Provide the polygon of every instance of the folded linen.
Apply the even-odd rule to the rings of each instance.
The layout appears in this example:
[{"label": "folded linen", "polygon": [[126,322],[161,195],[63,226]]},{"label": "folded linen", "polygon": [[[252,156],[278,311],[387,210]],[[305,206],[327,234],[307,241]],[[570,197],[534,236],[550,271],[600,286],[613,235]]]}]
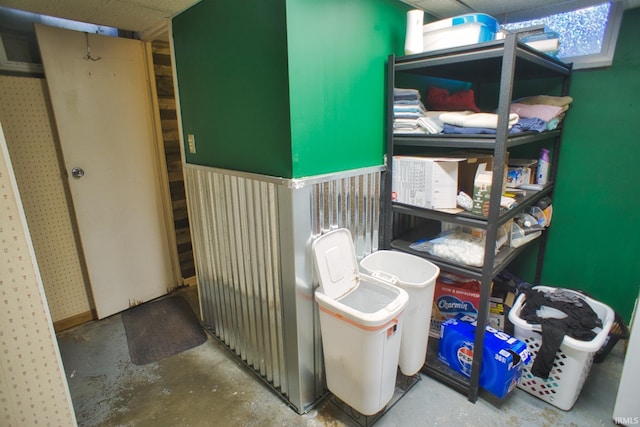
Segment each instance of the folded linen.
[{"label": "folded linen", "polygon": [[443,126],[443,134],[462,134],[466,135],[487,134],[491,134],[496,135],[496,129],[486,128],[476,128],[456,126],[445,123]]},{"label": "folded linen", "polygon": [[397,134],[420,135],[425,135],[429,133],[424,129],[420,127],[414,127],[416,128],[412,128],[394,129],[392,133]]},{"label": "folded linen", "polygon": [[[529,131],[542,132],[547,130],[546,124],[543,120],[536,118],[530,118],[524,119],[520,118],[510,129],[508,133],[513,134]],[[490,128],[482,128],[464,127],[447,124],[445,122],[442,133],[447,134],[462,134],[466,135],[481,134],[496,134],[496,129]]]},{"label": "folded linen", "polygon": [[561,107],[552,105],[532,104],[512,103],[510,107],[510,112],[517,114],[521,117],[526,118],[539,118],[547,122],[548,122],[557,117],[569,107],[567,106]]},{"label": "folded linen", "polygon": [[427,117],[422,117],[417,120],[418,125],[425,129],[427,133],[432,134],[437,134],[441,133],[443,129],[443,125],[437,118]]},{"label": "folded linen", "polygon": [[400,99],[394,98],[393,104],[396,105],[418,105],[422,106],[423,109],[424,107],[423,102],[418,99],[419,98],[411,97],[413,98],[404,99]]},{"label": "folded linen", "polygon": [[416,127],[418,126],[417,121],[417,119],[401,118],[396,118],[393,123],[394,128],[401,128]]},{"label": "folded linen", "polygon": [[[469,111],[465,111],[463,112],[448,112],[440,114],[439,119],[444,123],[456,126],[464,127],[497,129],[498,123],[498,115],[493,113],[473,113]],[[509,114],[508,128],[511,128],[518,121],[519,117],[517,114]]]},{"label": "folded linen", "polygon": [[413,119],[415,120],[424,116],[420,113],[414,112],[394,112],[394,118],[397,119]]},{"label": "folded linen", "polygon": [[394,113],[405,112],[410,112],[424,114],[425,110],[419,105],[400,105],[394,104],[393,109]]},{"label": "folded linen", "polygon": [[406,88],[394,88],[394,99],[403,100],[415,99],[419,99],[422,97],[421,96],[418,90],[414,89]]},{"label": "folded linen", "polygon": [[534,96],[526,97],[513,101],[518,103],[531,105],[536,104],[549,105],[563,107],[568,105],[572,103],[573,98],[569,96],[561,96],[539,95]]},{"label": "folded linen", "polygon": [[534,131],[539,133],[546,130],[550,130],[547,123],[541,119],[537,118],[520,118],[516,124],[509,130],[511,134],[518,133],[528,131]]},{"label": "folded linen", "polygon": [[419,126],[417,120],[413,119],[398,119],[394,121],[393,128],[393,134],[426,134],[427,132],[423,127]]}]

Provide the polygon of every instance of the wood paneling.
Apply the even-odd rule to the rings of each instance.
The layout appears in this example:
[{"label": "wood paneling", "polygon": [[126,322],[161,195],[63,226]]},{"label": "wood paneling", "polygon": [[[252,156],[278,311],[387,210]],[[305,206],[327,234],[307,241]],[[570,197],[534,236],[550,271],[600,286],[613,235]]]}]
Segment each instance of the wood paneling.
[{"label": "wood paneling", "polygon": [[161,123],[163,141],[172,202],[175,232],[182,278],[186,279],[195,275],[195,271],[189,224],[187,213],[185,192],[182,168],[181,149],[179,137],[175,96],[174,97],[173,74],[169,43],[161,41],[154,41],[152,45],[155,79]]}]

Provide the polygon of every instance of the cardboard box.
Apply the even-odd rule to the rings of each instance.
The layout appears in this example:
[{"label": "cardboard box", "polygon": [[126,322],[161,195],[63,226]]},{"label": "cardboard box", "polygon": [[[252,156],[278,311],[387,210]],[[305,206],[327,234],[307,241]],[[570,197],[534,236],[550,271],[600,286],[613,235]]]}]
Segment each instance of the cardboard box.
[{"label": "cardboard box", "polygon": [[[479,380],[479,386],[501,399],[507,396],[515,387],[521,375],[523,366],[531,361],[526,343],[488,325],[485,330],[481,370]],[[475,318],[468,316],[461,316],[457,318],[447,320],[442,326],[440,335],[438,359],[444,364],[470,378],[473,355],[476,326]]]},{"label": "cardboard box", "polygon": [[471,197],[473,201],[472,210],[473,213],[480,214],[487,217],[489,213],[491,187],[492,185],[492,177],[491,173],[485,172],[479,172],[476,176],[474,183],[474,189]]},{"label": "cardboard box", "polygon": [[530,172],[528,168],[520,167],[511,167],[511,165],[508,169],[507,182],[507,188],[519,188],[522,184],[529,183],[530,177]]},{"label": "cardboard box", "polygon": [[537,159],[527,159],[516,158],[512,159],[509,159],[508,163],[509,169],[516,168],[522,171],[522,183],[527,184],[531,184],[535,183],[535,176],[537,165]]},{"label": "cardboard box", "polygon": [[466,157],[463,160],[459,162],[458,181],[458,191],[464,191],[467,195],[472,196],[474,187],[475,178],[478,170],[491,172],[493,167],[493,156],[485,154],[472,154],[466,153]]},{"label": "cardboard box", "polygon": [[435,284],[431,315],[430,335],[436,338],[440,336],[441,325],[446,321],[461,315],[469,315],[475,318],[477,316],[479,304],[481,283],[477,280],[468,278],[447,272],[441,272]]},{"label": "cardboard box", "polygon": [[[426,157],[394,156],[392,188],[392,201],[433,209],[454,209],[458,207],[454,197],[461,191],[472,197],[477,174],[486,171],[490,176],[493,166],[493,156],[484,153],[454,152],[448,157],[430,158]],[[506,171],[507,167],[505,163],[505,171],[504,188],[506,188]],[[430,161],[434,167],[429,166]],[[452,171],[457,167],[457,172]]]},{"label": "cardboard box", "polygon": [[392,201],[430,209],[448,209],[455,208],[458,184],[458,163],[464,159],[441,157],[437,158],[404,156],[394,156],[393,161],[392,196]]},{"label": "cardboard box", "polygon": [[494,289],[490,298],[489,307],[489,317],[488,321],[489,325],[499,330],[506,331],[507,329],[508,313],[515,300],[515,294],[511,291]]}]

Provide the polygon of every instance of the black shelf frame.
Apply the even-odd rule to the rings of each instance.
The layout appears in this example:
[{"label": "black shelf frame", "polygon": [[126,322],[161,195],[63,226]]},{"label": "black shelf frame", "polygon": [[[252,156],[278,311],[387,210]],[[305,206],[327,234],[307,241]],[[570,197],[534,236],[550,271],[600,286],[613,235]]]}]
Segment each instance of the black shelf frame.
[{"label": "black shelf frame", "polygon": [[[415,240],[411,238],[416,233],[420,233],[420,229],[411,232],[396,239],[391,242],[391,248],[416,255],[421,257],[427,259],[437,265],[443,270],[455,273],[478,280],[482,280],[484,267],[475,267],[456,263],[445,259],[430,255],[430,254],[410,248],[410,246]],[[502,271],[519,254],[529,245],[524,245],[518,248],[502,247],[493,258],[494,263],[490,270],[493,278]]]},{"label": "black shelf frame", "polygon": [[[481,215],[465,211],[454,213],[446,211],[421,208],[409,205],[393,202],[392,207],[393,212],[410,215],[443,222],[447,222],[479,228],[488,229],[488,218]],[[523,196],[516,198],[517,207],[507,210],[500,210],[496,225],[500,226],[504,224],[528,207],[535,204],[544,197],[551,194],[554,186],[550,183],[538,191],[530,190]]]},{"label": "black shelf frame", "polygon": [[[503,247],[496,255],[496,240],[498,228],[545,196],[553,196],[553,183],[520,199],[516,208],[506,211],[500,209],[501,185],[492,185],[488,217],[466,213],[452,213],[415,207],[391,202],[391,175],[393,168],[393,153],[398,149],[454,149],[491,151],[493,158],[493,182],[503,182],[507,149],[514,146],[552,141],[551,182],[555,179],[560,155],[561,129],[539,133],[533,132],[509,134],[508,117],[513,91],[513,84],[516,80],[562,78],[562,95],[568,95],[572,66],[535,50],[517,41],[516,34],[510,34],[504,39],[462,47],[401,57],[389,56],[387,71],[386,103],[387,107],[386,135],[387,145],[385,160],[387,171],[383,177],[383,200],[381,204],[381,228],[380,247],[404,251],[430,260],[442,269],[476,279],[481,282],[480,301],[477,320],[478,325],[487,325],[491,281],[531,243],[518,248]],[[499,83],[496,135],[402,135],[393,133],[393,94],[397,72],[477,83]],[[484,264],[481,268],[458,264],[411,249],[409,245],[421,237],[422,230],[413,230],[396,238],[393,233],[394,214],[404,214],[437,221],[449,222],[486,229]],[[428,355],[423,371],[435,379],[466,395],[470,402],[477,401],[483,351],[475,351],[472,363],[471,378],[461,378]],[[538,252],[535,281],[540,281],[547,234],[543,232],[538,240]],[[483,348],[484,328],[477,328],[473,348]]]},{"label": "black shelf frame", "polygon": [[[397,147],[405,147],[440,148],[445,147],[449,148],[468,149],[489,150],[493,151],[496,146],[496,137],[493,135],[476,135],[464,137],[459,135],[450,134],[434,135],[407,135],[397,134],[393,136],[393,144]],[[509,135],[505,145],[506,148],[533,143],[559,137],[563,131],[559,129],[554,130],[541,133],[529,131],[518,134]]]}]

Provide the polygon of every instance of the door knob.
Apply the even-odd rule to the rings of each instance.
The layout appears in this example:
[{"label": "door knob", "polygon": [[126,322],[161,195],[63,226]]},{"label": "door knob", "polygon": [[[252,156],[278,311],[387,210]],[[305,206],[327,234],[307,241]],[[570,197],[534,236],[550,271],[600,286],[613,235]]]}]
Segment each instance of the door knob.
[{"label": "door knob", "polygon": [[80,178],[84,176],[84,172],[85,173],[83,169],[79,167],[74,167],[71,171],[72,176],[76,178]]}]

